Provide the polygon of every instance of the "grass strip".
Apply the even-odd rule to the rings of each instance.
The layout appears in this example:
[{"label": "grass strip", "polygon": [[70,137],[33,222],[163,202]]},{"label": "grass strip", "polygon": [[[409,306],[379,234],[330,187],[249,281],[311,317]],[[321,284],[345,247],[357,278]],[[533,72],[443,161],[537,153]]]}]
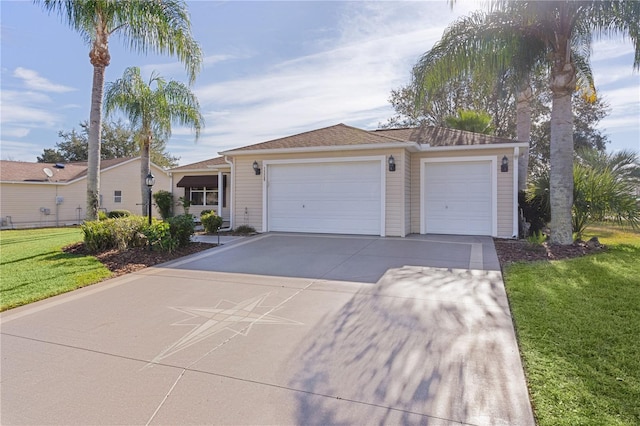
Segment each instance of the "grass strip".
[{"label": "grass strip", "polygon": [[64,246],[83,240],[80,228],[47,228],[45,229],[19,230],[6,230],[0,232],[0,312],[5,310],[40,300],[98,282],[111,275],[110,271],[101,264],[95,257],[74,255],[65,253],[61,250]]},{"label": "grass strip", "polygon": [[606,252],[575,259],[560,261],[512,264],[505,269],[505,282],[516,327],[534,409],[539,425],[640,425],[640,357],[638,353],[638,339],[640,335],[640,234],[604,226],[588,229],[589,237],[595,235],[609,248]]}]

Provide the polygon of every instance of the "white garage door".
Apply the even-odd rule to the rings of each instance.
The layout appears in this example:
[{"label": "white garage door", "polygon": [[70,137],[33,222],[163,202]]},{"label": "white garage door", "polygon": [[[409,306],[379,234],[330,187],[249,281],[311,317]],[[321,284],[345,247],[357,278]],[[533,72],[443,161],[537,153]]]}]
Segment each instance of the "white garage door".
[{"label": "white garage door", "polygon": [[381,235],[382,192],[381,183],[381,161],[350,161],[348,162],[332,162],[285,164],[272,164],[267,167],[267,226],[270,231],[359,234]]},{"label": "white garage door", "polygon": [[493,209],[492,192],[492,163],[488,161],[464,161],[466,162],[426,163],[424,187],[425,191],[425,233],[473,235],[492,235],[493,222],[492,213]]}]

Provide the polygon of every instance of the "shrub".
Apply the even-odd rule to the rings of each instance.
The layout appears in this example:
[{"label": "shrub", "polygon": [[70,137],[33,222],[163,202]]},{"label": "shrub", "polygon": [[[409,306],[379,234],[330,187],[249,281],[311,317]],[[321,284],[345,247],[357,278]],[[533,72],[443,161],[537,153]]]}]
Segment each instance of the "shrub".
[{"label": "shrub", "polygon": [[98,220],[100,221],[108,219],[106,212],[102,211],[98,211]]},{"label": "shrub", "polygon": [[542,231],[550,220],[550,212],[546,203],[546,201],[540,194],[531,194],[527,195],[522,190],[518,195],[518,199],[519,207],[522,211],[525,219],[530,225],[529,231],[529,235],[534,235],[542,232]]},{"label": "shrub", "polygon": [[189,200],[184,197],[180,197],[179,200],[179,204],[183,207],[185,216],[186,215],[189,215],[189,211],[191,204],[190,200]]},{"label": "shrub", "polygon": [[143,232],[147,238],[148,241],[151,246],[162,251],[173,251],[177,246],[177,241],[172,236],[170,232],[170,224],[166,222],[154,221],[151,226],[146,226]]},{"label": "shrub", "polygon": [[94,221],[86,222],[81,226],[84,236],[84,241],[85,245],[89,251],[94,252],[102,251],[112,249],[125,250],[130,247],[138,247],[147,245],[147,239],[144,234],[144,230],[146,225],[146,219],[141,216],[124,217],[108,219],[101,221]]},{"label": "shrub", "polygon": [[115,218],[126,217],[131,216],[131,212],[130,212],[127,210],[113,210],[108,213],[108,218]]},{"label": "shrub", "polygon": [[168,218],[167,220],[171,237],[175,239],[176,247],[180,247],[187,246],[190,242],[195,230],[195,225],[193,219],[193,215],[188,214]]},{"label": "shrub", "polygon": [[81,225],[81,229],[84,235],[84,242],[87,249],[91,252],[96,252],[106,250],[115,247],[115,239],[110,226],[114,219],[108,219],[101,221],[93,221],[85,222]]},{"label": "shrub", "polygon": [[172,193],[164,190],[160,190],[153,194],[153,198],[156,204],[158,210],[163,220],[168,218],[172,216],[172,209],[174,202]]},{"label": "shrub", "polygon": [[213,213],[215,214],[216,212],[210,209],[205,209],[200,212],[200,215],[201,219],[204,215],[208,214]]},{"label": "shrub", "polygon": [[201,215],[201,221],[206,233],[213,233],[217,232],[222,225],[223,221],[222,217],[219,216],[212,212]]},{"label": "shrub", "polygon": [[247,225],[241,225],[237,227],[234,232],[238,234],[244,235],[251,234],[256,232],[254,227]]}]

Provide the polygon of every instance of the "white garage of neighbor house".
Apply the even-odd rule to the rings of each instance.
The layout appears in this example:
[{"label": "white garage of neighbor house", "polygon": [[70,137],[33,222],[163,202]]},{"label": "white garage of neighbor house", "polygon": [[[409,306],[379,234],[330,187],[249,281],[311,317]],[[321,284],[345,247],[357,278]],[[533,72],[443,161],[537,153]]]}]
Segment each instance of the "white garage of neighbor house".
[{"label": "white garage of neighbor house", "polygon": [[[15,228],[76,225],[82,222],[86,217],[87,162],[77,162],[62,164],[0,161],[0,217],[2,221],[2,228]],[[100,207],[102,211],[127,210],[135,214],[142,214],[142,199],[140,189],[140,157],[101,160],[100,182]],[[154,192],[160,190],[170,190],[170,180],[166,171],[152,163],[152,172],[155,178]],[[158,216],[157,211],[153,208],[153,215]]]},{"label": "white garage of neighbor house", "polygon": [[[520,151],[528,146],[508,139],[437,127],[391,129],[368,131],[339,124],[333,126],[223,152],[221,157],[201,162],[219,176],[230,176],[223,185],[226,203],[222,211],[231,226],[250,225],[260,232],[273,231],[402,236],[412,233],[482,235],[510,238],[517,235],[517,170]],[[177,170],[196,168],[192,165],[172,170],[175,184]]]}]

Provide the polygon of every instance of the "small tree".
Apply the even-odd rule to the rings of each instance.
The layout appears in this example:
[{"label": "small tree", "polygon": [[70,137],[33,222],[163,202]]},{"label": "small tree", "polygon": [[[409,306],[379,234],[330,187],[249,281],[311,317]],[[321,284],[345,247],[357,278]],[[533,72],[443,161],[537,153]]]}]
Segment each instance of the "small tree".
[{"label": "small tree", "polygon": [[448,116],[445,119],[446,127],[483,134],[493,134],[495,129],[492,123],[492,118],[486,111],[462,110],[458,110],[457,114]]},{"label": "small tree", "polygon": [[155,200],[157,208],[163,220],[164,220],[172,216],[172,208],[174,203],[172,193],[164,190],[160,190],[153,194],[154,202]]}]

